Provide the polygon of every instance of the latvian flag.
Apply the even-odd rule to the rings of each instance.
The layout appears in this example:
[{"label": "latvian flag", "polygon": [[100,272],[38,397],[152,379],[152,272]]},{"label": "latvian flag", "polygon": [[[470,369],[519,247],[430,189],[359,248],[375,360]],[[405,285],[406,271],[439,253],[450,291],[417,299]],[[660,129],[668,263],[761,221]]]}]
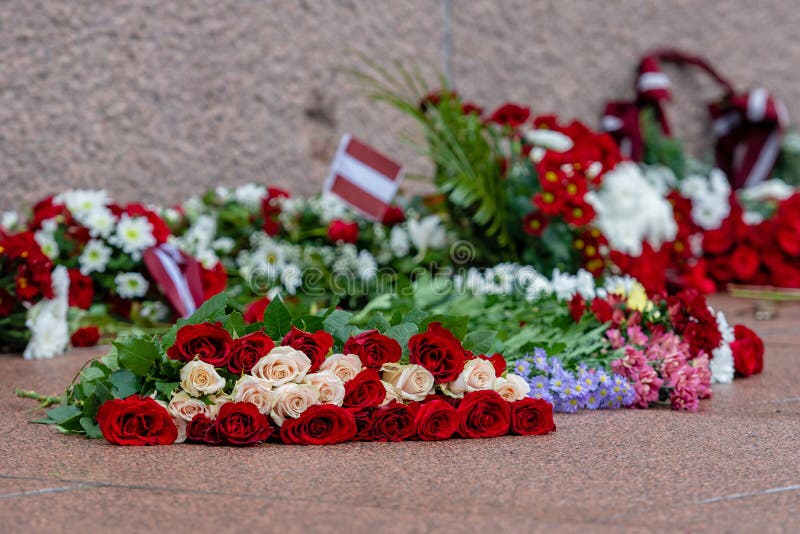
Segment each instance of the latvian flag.
[{"label": "latvian flag", "polygon": [[146,250],[143,256],[143,260],[151,276],[177,312],[182,317],[188,317],[204,302],[201,267],[196,259],[170,244],[165,243]]},{"label": "latvian flag", "polygon": [[332,163],[325,185],[325,191],[335,194],[366,217],[377,222],[381,220],[397,192],[402,176],[402,166],[371,147],[348,134],[342,138]]}]

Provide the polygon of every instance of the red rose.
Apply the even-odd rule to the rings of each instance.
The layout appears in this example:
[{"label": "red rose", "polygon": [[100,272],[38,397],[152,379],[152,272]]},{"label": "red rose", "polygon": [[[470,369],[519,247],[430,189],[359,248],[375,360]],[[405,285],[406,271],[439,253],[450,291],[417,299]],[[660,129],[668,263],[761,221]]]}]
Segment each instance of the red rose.
[{"label": "red rose", "polygon": [[200,442],[214,444],[219,443],[217,436],[213,433],[214,421],[210,419],[203,413],[198,413],[187,423],[186,432],[187,440],[196,442]]},{"label": "red rose", "polygon": [[283,338],[282,345],[287,345],[304,353],[311,361],[310,373],[314,373],[320,368],[326,357],[334,342],[333,337],[327,332],[321,330],[312,334],[298,329],[292,325],[290,332]]},{"label": "red rose", "polygon": [[267,417],[260,413],[256,405],[248,402],[227,402],[222,405],[215,420],[212,432],[221,442],[233,445],[247,445],[266,440],[271,434],[273,430]]},{"label": "red rose", "polygon": [[490,116],[488,120],[494,123],[515,128],[522,125],[530,116],[530,109],[513,103],[506,103],[494,111]]},{"label": "red rose", "polygon": [[761,373],[763,368],[764,345],[762,340],[755,332],[743,325],[739,324],[734,327],[735,340],[731,344],[731,348],[733,353],[735,370],[738,375],[745,377]]},{"label": "red rose", "polygon": [[256,300],[249,304],[243,315],[245,322],[250,324],[263,321],[265,311],[271,302],[269,298],[264,297]]},{"label": "red rose", "polygon": [[343,352],[347,354],[356,354],[360,359],[362,363],[365,367],[380,369],[385,363],[394,363],[399,361],[402,355],[402,350],[398,342],[391,338],[380,333],[376,330],[370,330],[349,338],[344,345]]},{"label": "red rose", "polygon": [[230,352],[230,359],[228,363],[228,369],[234,374],[249,373],[257,362],[274,348],[274,343],[270,337],[261,331],[256,331],[236,339],[232,341]]},{"label": "red rose", "polygon": [[227,274],[222,263],[218,262],[213,269],[207,269],[201,266],[201,279],[203,290],[204,300],[207,300],[225,290],[227,285]]},{"label": "red rose", "polygon": [[354,417],[357,430],[352,439],[354,441],[372,441],[372,415],[373,409],[369,408],[364,410],[349,410]]},{"label": "red rose", "polygon": [[402,209],[398,206],[389,206],[385,212],[382,218],[382,224],[388,226],[392,226],[404,222],[406,219],[405,215]]},{"label": "red rose", "polygon": [[737,279],[744,282],[752,280],[758,272],[760,264],[759,254],[756,250],[746,245],[739,245],[734,251],[730,259],[732,267]]},{"label": "red rose", "polygon": [[467,393],[457,408],[459,419],[458,431],[461,436],[467,438],[482,438],[503,436],[509,432],[511,412],[508,402],[501,398],[499,394],[492,390],[482,390],[474,392]]},{"label": "red rose", "polygon": [[387,406],[378,408],[373,412],[371,431],[373,441],[383,442],[392,441],[402,441],[409,438],[414,434],[415,428],[415,411],[411,406],[396,402],[393,402]]},{"label": "red rose", "polygon": [[466,357],[465,352],[461,344],[450,331],[442,327],[439,322],[429,324],[426,332],[412,336],[409,341],[410,363],[421,365],[431,372],[438,383],[443,383],[455,380],[463,369]]},{"label": "red rose", "polygon": [[383,402],[386,396],[386,391],[378,373],[375,369],[364,369],[352,379],[345,383],[345,396],[343,402],[343,406],[357,411],[378,406]]},{"label": "red rose", "polygon": [[226,367],[230,358],[230,348],[232,341],[230,334],[217,323],[187,324],[178,330],[175,343],[167,349],[167,356],[171,359],[185,362],[192,361],[195,357],[218,368]]},{"label": "red rose", "polygon": [[334,220],[329,224],[328,231],[328,237],[333,243],[340,242],[355,244],[358,240],[359,230],[358,224],[354,222],[349,223],[341,220]]},{"label": "red rose", "polygon": [[519,435],[541,435],[557,430],[553,419],[553,406],[548,402],[542,399],[526,398],[510,403],[511,415],[511,433]]},{"label": "red rose", "polygon": [[499,377],[506,371],[507,365],[506,361],[502,355],[498,353],[496,353],[490,356],[484,355],[483,354],[479,355],[480,358],[491,362],[494,368],[496,376]]},{"label": "red rose", "polygon": [[94,295],[94,290],[92,280],[89,276],[84,275],[77,269],[68,269],[70,285],[69,286],[69,306],[83,309],[87,309],[91,306]]},{"label": "red rose", "polygon": [[282,426],[280,433],[283,442],[287,444],[310,445],[325,445],[346,442],[352,440],[357,430],[354,415],[347,410],[331,404],[320,404],[311,406],[296,419],[288,418]]},{"label": "red rose", "polygon": [[95,326],[87,326],[77,329],[71,336],[70,341],[73,347],[90,347],[95,345],[98,343],[100,336],[99,328]]},{"label": "red rose", "polygon": [[416,432],[420,440],[427,441],[432,441],[448,439],[453,435],[458,427],[459,420],[456,409],[452,405],[445,401],[441,400],[434,400],[425,403],[420,406],[415,418]]},{"label": "red rose", "polygon": [[106,440],[115,445],[165,445],[174,443],[178,435],[178,431],[176,426],[167,410],[150,397],[141,397],[136,394],[125,399],[113,399],[103,403],[97,413],[96,419],[102,433]]}]

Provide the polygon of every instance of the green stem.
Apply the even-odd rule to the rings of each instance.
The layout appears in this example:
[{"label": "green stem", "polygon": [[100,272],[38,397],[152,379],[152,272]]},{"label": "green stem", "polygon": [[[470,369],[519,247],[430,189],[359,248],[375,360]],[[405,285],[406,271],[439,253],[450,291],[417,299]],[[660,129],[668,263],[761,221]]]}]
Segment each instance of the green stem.
[{"label": "green stem", "polygon": [[62,400],[60,396],[48,396],[40,394],[32,390],[15,389],[15,393],[18,397],[32,399],[38,401],[40,409],[55,405],[61,404]]}]

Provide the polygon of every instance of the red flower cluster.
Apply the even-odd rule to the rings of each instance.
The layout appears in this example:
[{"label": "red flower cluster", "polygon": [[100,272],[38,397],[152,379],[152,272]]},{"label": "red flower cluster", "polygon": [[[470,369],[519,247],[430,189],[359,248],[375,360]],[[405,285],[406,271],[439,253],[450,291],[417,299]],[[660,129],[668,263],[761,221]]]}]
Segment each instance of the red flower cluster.
[{"label": "red flower cluster", "polygon": [[73,347],[88,347],[95,346],[98,342],[100,338],[100,329],[96,326],[86,326],[78,329],[71,335],[70,342]]},{"label": "red flower cluster", "polygon": [[686,339],[693,354],[697,354],[701,351],[711,356],[713,350],[719,346],[722,340],[715,316],[710,311],[704,296],[694,289],[686,289],[675,295],[667,298],[667,303],[669,316],[676,333]]},{"label": "red flower cluster", "polygon": [[271,236],[276,236],[280,232],[281,226],[278,218],[281,212],[280,199],[285,198],[289,198],[290,194],[286,191],[282,189],[274,187],[268,187],[266,196],[262,202],[262,212],[264,219],[264,232]]},{"label": "red flower cluster", "polygon": [[747,225],[743,220],[743,210],[733,199],[730,215],[718,229],[705,232],[703,239],[703,247],[711,277],[721,286],[731,282],[792,288],[800,288],[800,193],[796,193],[780,203],[774,216],[755,225]]},{"label": "red flower cluster", "polygon": [[0,235],[0,277],[3,281],[0,291],[0,317],[5,317],[12,313],[16,306],[23,302],[32,303],[41,298],[52,298],[51,274],[53,267],[51,260],[44,254],[36,241],[32,232],[21,232],[13,235]]},{"label": "red flower cluster", "polygon": [[358,223],[354,222],[347,222],[340,220],[334,220],[329,225],[327,233],[330,240],[335,243],[339,243],[340,242],[354,244],[358,241],[359,231]]}]

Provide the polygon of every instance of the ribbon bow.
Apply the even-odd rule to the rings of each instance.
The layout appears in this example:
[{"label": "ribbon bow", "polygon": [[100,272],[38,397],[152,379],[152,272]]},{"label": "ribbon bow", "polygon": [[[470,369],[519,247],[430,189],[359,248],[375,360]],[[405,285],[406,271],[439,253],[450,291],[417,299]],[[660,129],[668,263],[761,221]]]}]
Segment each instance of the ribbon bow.
[{"label": "ribbon bow", "polygon": [[201,268],[199,262],[193,257],[169,244],[165,243],[146,250],[143,256],[143,260],[151,276],[179,315],[185,317],[191,315],[204,300]]}]

